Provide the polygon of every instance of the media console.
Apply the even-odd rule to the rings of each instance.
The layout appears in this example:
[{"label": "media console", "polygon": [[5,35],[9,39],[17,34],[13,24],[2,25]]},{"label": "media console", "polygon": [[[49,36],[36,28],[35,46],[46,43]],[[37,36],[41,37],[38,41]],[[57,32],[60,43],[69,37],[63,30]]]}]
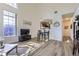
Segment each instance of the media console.
[{"label": "media console", "polygon": [[20,31],[19,42],[21,42],[26,41],[31,39],[30,30],[31,29],[20,29]]}]

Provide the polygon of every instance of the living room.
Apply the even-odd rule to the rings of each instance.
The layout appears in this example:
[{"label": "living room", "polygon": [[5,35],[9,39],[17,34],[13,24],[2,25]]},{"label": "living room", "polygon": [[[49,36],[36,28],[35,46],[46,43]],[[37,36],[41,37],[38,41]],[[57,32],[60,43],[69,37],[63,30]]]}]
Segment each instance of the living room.
[{"label": "living room", "polygon": [[[63,38],[63,26],[62,28],[63,22],[62,24],[63,19],[63,15],[68,14],[66,15],[71,14],[73,15],[72,18],[76,15],[78,14],[77,9],[79,5],[79,4],[75,3],[69,4],[68,2],[67,4],[63,3],[62,4],[60,3],[54,3],[56,4],[50,3],[45,3],[47,4],[41,3],[16,3],[18,4],[14,3],[0,3],[0,21],[1,19],[0,24],[0,32],[1,40],[3,41],[3,45],[6,44],[15,44],[14,46],[16,49],[17,51],[17,46],[21,47],[21,50],[20,49],[18,53],[21,51],[22,52],[21,54],[20,52],[19,57],[21,55],[28,56],[29,51],[31,49],[32,50],[30,54],[31,55],[42,55],[40,54],[42,53],[38,54],[37,51],[41,49],[39,48],[43,48],[47,45],[51,46],[53,45],[49,45],[51,44],[49,43],[58,44],[57,46],[60,44],[55,42],[61,42],[63,41],[62,36]],[[48,39],[44,40],[46,38],[38,40],[37,41],[38,31],[42,29],[42,26],[41,25],[44,20],[44,22],[49,21],[47,22],[51,21],[49,30],[49,41]],[[9,52],[5,54],[1,53],[1,55],[9,55],[7,54],[11,55],[9,54],[17,55],[17,56],[19,55],[15,54],[13,50],[13,53],[12,50],[15,48],[11,49],[11,52],[11,53]],[[57,52],[52,52],[54,56],[58,55],[62,55],[61,51],[59,54],[57,54],[55,53]],[[25,36],[20,35],[22,34],[26,35],[24,34],[28,33],[27,37]],[[70,35],[70,36],[72,39],[73,41],[73,35]],[[27,39],[28,35],[30,40],[27,40],[28,38]],[[28,51],[25,50],[30,47],[30,49],[29,48]],[[47,55],[48,56],[47,52],[46,54],[42,54],[43,55]],[[21,40],[19,39],[23,39],[26,41]],[[70,55],[66,53],[65,55]],[[26,48],[22,48],[23,47],[28,47]],[[71,16],[69,15],[70,16],[65,16],[67,17]],[[5,47],[6,46],[2,47],[5,48]],[[49,51],[51,52],[53,50]],[[43,53],[45,51],[41,52]],[[15,52],[17,52],[16,50]],[[50,56],[50,52],[49,54]],[[72,34],[72,31],[71,32]],[[24,42],[21,42],[22,41]],[[32,46],[34,47],[31,47]]]}]

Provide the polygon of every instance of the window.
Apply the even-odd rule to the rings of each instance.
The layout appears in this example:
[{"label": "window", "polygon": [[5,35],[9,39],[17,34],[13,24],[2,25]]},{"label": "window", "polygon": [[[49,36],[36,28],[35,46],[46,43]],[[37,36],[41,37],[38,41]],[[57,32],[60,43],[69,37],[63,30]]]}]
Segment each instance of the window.
[{"label": "window", "polygon": [[15,8],[17,8],[17,4],[15,3],[6,3],[6,4],[11,6]]},{"label": "window", "polygon": [[12,36],[16,35],[16,25],[15,27],[16,23],[15,25],[16,16],[15,13],[9,12],[5,10],[3,12],[3,20],[4,32],[4,36]]}]

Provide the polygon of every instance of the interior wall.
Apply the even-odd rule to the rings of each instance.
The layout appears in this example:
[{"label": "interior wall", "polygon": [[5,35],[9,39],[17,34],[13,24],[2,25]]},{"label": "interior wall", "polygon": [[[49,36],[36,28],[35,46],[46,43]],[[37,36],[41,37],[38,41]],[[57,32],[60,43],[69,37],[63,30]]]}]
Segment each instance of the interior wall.
[{"label": "interior wall", "polygon": [[[43,4],[37,3],[39,4],[27,3],[21,3],[19,4],[18,5],[18,9],[13,8],[10,6],[4,4],[0,4],[0,21],[1,19],[0,23],[0,27],[1,31],[0,30],[0,35],[4,35],[2,34],[3,30],[2,32],[3,24],[2,26],[3,21],[2,23],[3,18],[2,20],[2,14],[3,14],[2,10],[5,10],[3,9],[7,10],[17,13],[18,17],[17,15],[17,34],[18,32],[17,36],[21,35],[20,34],[20,29],[23,28],[30,28],[31,29],[31,33],[32,37],[36,37],[37,35],[37,30],[41,29],[40,28],[40,21],[46,19],[52,19],[53,22],[57,21],[61,24],[60,25],[59,27],[54,27],[52,23],[51,32],[52,30],[51,35],[51,39],[53,39],[61,41],[62,39],[62,16],[61,18],[62,15],[67,13],[74,12],[74,11],[78,6],[79,4],[73,4],[75,3],[71,4],[57,4],[59,3],[55,4],[49,3],[51,4],[47,3],[49,4]],[[32,25],[30,25],[24,24],[24,21],[28,21],[32,22]],[[55,15],[54,11],[58,11],[57,15],[56,13]],[[14,41],[14,40],[15,39],[11,40]]]},{"label": "interior wall", "polygon": [[[55,27],[52,23],[51,31],[50,29],[51,32],[50,35],[51,35],[50,39],[59,40],[57,41],[62,41],[62,34],[63,36],[62,31],[62,24],[63,26],[62,21],[62,15],[65,14],[74,12],[78,5],[79,4],[37,4],[39,8],[38,9],[38,16],[39,20],[50,19],[52,19],[53,23],[57,21],[58,23],[59,21],[60,25],[59,27]],[[54,11],[58,11],[57,15],[56,13],[55,15]]]},{"label": "interior wall", "polygon": [[[37,8],[38,10],[37,5],[33,4],[25,4],[21,3],[23,4],[19,4],[19,8],[18,17],[18,29],[19,27],[18,31],[19,30],[22,28],[29,28],[30,29],[30,33],[32,36],[32,38],[37,36],[37,31],[40,27],[40,19],[39,21],[38,16],[37,11],[38,13]],[[23,22],[24,20],[29,21],[33,24],[31,25],[30,26],[26,24],[24,26]],[[19,35],[19,32],[18,33]]]},{"label": "interior wall", "polygon": [[[37,35],[37,30],[41,29],[40,28],[40,21],[46,19],[52,19],[53,23],[57,21],[61,24],[60,25],[59,27],[54,27],[52,23],[51,27],[52,25],[50,32],[50,39],[53,39],[61,41],[62,39],[62,34],[63,36],[62,31],[62,24],[63,26],[62,21],[62,15],[64,14],[71,13],[75,12],[75,11],[79,4],[73,4],[75,3],[69,4],[51,4],[47,3],[49,4],[19,4],[19,9],[20,7],[19,12],[20,12],[19,17],[18,17],[21,22],[24,20],[22,19],[24,19],[28,20],[32,22],[32,25],[30,26],[31,30],[31,33],[32,37],[36,37]],[[20,25],[21,24],[22,26],[18,28],[24,27],[25,28],[27,28],[23,25],[22,25],[23,24],[18,21]],[[54,14],[54,11],[58,11],[58,13],[56,14]]]}]

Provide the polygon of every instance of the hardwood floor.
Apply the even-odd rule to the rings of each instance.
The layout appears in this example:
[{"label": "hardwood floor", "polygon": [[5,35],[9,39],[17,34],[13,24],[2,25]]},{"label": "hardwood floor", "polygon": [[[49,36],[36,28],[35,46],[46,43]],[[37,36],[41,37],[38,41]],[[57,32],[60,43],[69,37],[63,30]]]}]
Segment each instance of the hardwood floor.
[{"label": "hardwood floor", "polygon": [[[48,46],[44,46],[46,47],[40,49],[39,51],[32,55],[35,56],[73,56],[72,53],[73,45],[71,41],[69,42],[65,42],[53,41],[49,41],[47,45]],[[77,55],[78,57],[78,54]]]},{"label": "hardwood floor", "polygon": [[[50,40],[46,42],[45,43],[42,47],[39,47],[41,48],[35,51],[35,52],[28,56],[74,56],[72,55],[73,45],[71,41],[68,42],[64,41],[60,42],[55,40]],[[30,41],[31,42],[41,43],[43,41],[38,41],[35,39],[31,40]],[[29,41],[24,42],[20,42],[17,44],[22,45],[26,45]],[[77,52],[75,56],[79,56]]]}]

